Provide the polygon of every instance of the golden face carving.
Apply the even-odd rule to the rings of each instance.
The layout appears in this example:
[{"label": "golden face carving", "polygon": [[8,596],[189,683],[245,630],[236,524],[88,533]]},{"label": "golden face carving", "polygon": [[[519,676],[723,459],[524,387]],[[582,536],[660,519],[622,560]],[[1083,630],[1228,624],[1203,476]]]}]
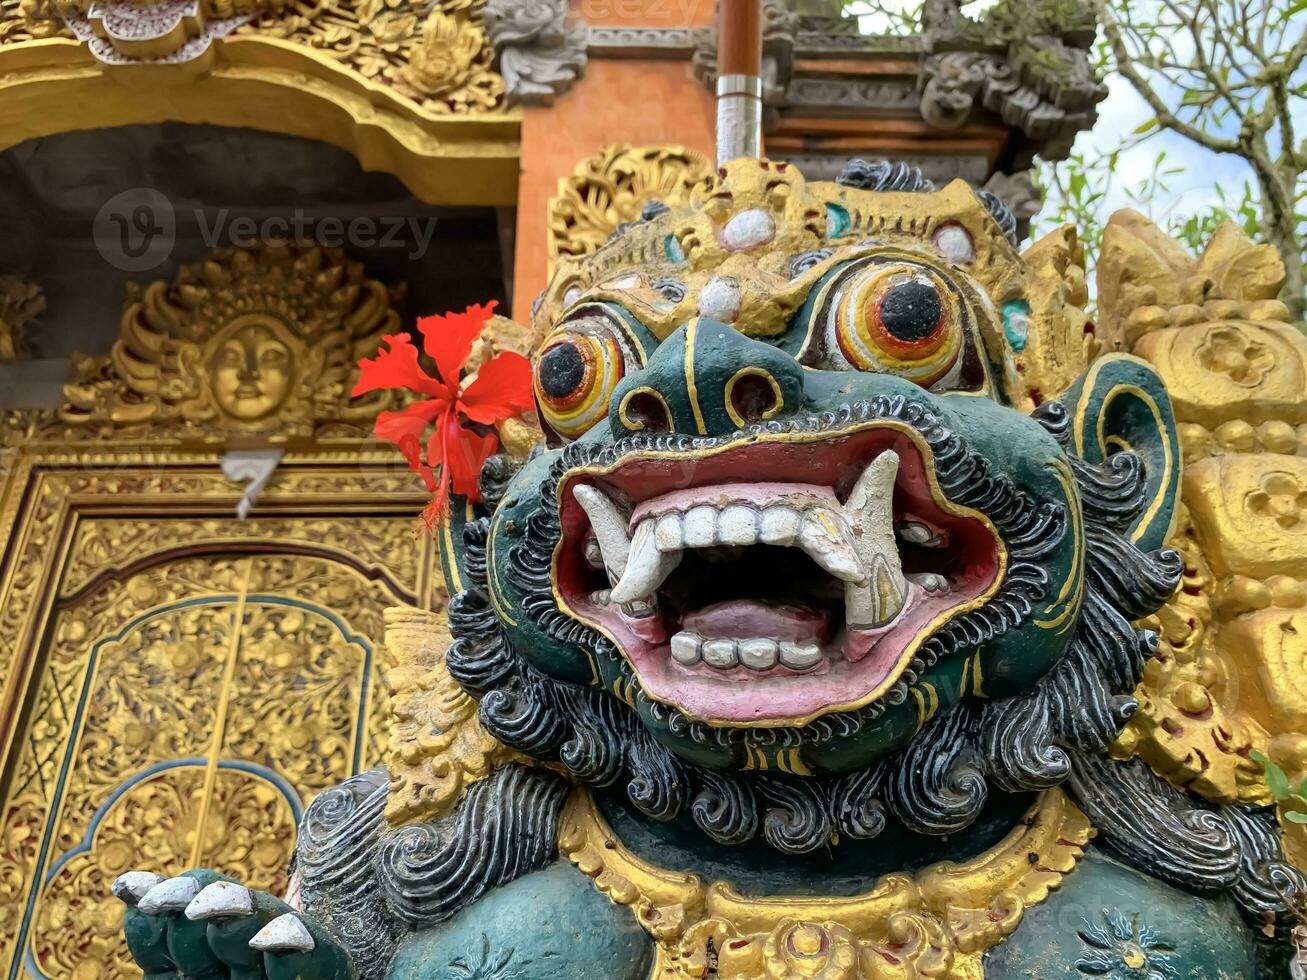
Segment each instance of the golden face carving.
[{"label": "golden face carving", "polygon": [[214,338],[206,361],[215,403],[223,413],[240,421],[255,421],[275,412],[286,400],[293,387],[296,367],[295,343],[284,326],[273,318],[252,314],[234,321]]}]

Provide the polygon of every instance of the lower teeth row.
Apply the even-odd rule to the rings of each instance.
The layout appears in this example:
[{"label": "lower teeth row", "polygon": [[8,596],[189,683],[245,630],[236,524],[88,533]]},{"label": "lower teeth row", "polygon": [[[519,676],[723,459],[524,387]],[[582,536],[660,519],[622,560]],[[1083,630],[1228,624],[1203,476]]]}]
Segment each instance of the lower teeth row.
[{"label": "lower teeth row", "polygon": [[677,662],[687,666],[702,662],[711,667],[721,669],[732,668],[740,665],[757,670],[765,670],[774,667],[778,662],[794,669],[804,669],[814,666],[822,659],[821,649],[815,644],[807,644],[763,638],[743,639],[705,638],[693,632],[681,631],[671,638],[671,655]]}]

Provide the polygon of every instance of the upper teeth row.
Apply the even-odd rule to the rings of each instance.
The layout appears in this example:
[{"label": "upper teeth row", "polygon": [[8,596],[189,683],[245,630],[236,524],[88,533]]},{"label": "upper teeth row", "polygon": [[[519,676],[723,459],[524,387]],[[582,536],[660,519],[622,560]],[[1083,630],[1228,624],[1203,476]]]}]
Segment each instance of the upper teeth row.
[{"label": "upper teeth row", "polygon": [[704,502],[683,512],[644,517],[628,535],[629,511],[595,486],[576,485],[574,495],[589,517],[612,588],[610,601],[621,604],[653,599],[659,586],[679,563],[684,549],[762,544],[800,547],[822,568],[845,583],[846,620],[851,628],[864,629],[885,625],[901,611],[909,593],[895,542],[893,523],[893,490],[899,459],[893,451],[885,451],[865,468],[843,506],[828,488],[797,487],[792,499],[804,505],[771,504],[761,508],[737,502],[718,507]]},{"label": "upper teeth row", "polygon": [[647,527],[651,528],[659,552],[673,553],[688,548],[707,548],[720,545],[747,546],[759,543],[784,547],[798,545],[832,575],[853,583],[867,575],[855,551],[853,531],[834,501],[831,506],[816,506],[803,511],[784,505],[774,505],[761,509],[741,504],[733,504],[719,510],[711,505],[697,505],[684,514],[669,513],[657,518],[646,518],[637,525],[636,536]]}]

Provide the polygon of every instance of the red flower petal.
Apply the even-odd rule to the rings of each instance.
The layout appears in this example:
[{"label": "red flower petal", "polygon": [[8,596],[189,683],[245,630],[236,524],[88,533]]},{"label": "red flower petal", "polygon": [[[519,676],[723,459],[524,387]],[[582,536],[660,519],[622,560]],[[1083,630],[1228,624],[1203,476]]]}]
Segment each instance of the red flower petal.
[{"label": "red flower petal", "polygon": [[419,318],[416,324],[423,337],[424,351],[434,359],[440,378],[456,388],[462,371],[470,354],[474,342],[491,316],[497,303],[493,300],[483,306],[471,305],[462,313],[451,313]]},{"label": "red flower petal", "polygon": [[529,411],[533,406],[532,369],[529,361],[521,355],[513,352],[503,352],[480,368],[475,379],[461,395],[458,406],[469,419],[485,424],[492,424]]},{"label": "red flower petal", "polygon": [[442,428],[444,435],[444,473],[454,493],[460,494],[473,501],[480,501],[478,479],[483,463],[497,450],[498,437],[493,433],[483,436],[460,424],[454,413],[450,412],[443,420]]},{"label": "red flower petal", "polygon": [[406,458],[412,471],[421,473],[429,490],[435,490],[437,486],[432,467],[438,463],[439,459],[423,461],[422,437],[426,430],[443,413],[448,414],[449,403],[444,400],[432,400],[415,403],[400,411],[384,411],[379,413],[374,429],[376,436],[397,446]]},{"label": "red flower petal", "polygon": [[428,395],[437,396],[449,394],[443,384],[432,378],[418,365],[418,350],[411,342],[410,333],[384,336],[383,342],[389,344],[390,350],[379,349],[376,358],[359,360],[360,377],[351,394],[357,396],[373,390],[402,388]]}]

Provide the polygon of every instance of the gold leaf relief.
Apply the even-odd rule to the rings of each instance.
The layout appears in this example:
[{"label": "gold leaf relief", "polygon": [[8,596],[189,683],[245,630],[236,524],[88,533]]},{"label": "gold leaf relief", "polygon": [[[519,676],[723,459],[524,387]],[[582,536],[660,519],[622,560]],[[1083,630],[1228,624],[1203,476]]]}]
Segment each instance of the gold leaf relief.
[{"label": "gold leaf relief", "polygon": [[[389,85],[430,115],[445,116],[499,111],[504,108],[505,83],[492,66],[495,53],[477,13],[485,0],[445,0],[432,6],[408,0],[336,0],[312,17],[277,33],[286,39],[325,52],[365,76]],[[276,30],[277,20],[265,19],[242,28],[241,33],[257,34]]]},{"label": "gold leaf relief", "polygon": [[1027,345],[1013,356],[1020,383],[1010,393],[1019,406],[1029,410],[1066,390],[1098,353],[1098,345],[1092,332],[1092,324],[1085,310],[1088,298],[1084,266],[1084,251],[1073,228],[1066,226],[1047,235],[1028,248],[1022,255],[1030,274],[1028,295],[1030,306]]},{"label": "gold leaf relief", "polygon": [[550,201],[548,213],[549,234],[548,255],[551,263],[561,256],[575,257],[590,254],[606,241],[619,225],[638,219],[642,206],[654,199],[670,206],[688,203],[691,187],[711,173],[711,163],[699,153],[679,145],[635,147],[618,144],[606,147],[598,154],[581,162],[571,176],[561,179],[555,197]]},{"label": "gold leaf relief", "polygon": [[[146,865],[166,875],[179,873],[192,865],[205,784],[204,766],[175,766],[131,784],[113,803],[95,829],[87,848],[70,854],[44,887],[33,916],[32,953],[45,976],[86,980],[139,978],[140,970],[132,961],[121,936],[123,906],[109,895],[112,880],[125,871]],[[200,863],[258,888],[280,894],[287,888],[285,861],[295,839],[295,814],[285,795],[269,782],[239,770],[219,770],[205,821]]]},{"label": "gold leaf relief", "polygon": [[0,276],[0,363],[11,361],[27,356],[29,350],[31,329],[34,322],[46,309],[46,301],[43,291],[36,284],[14,276]]}]

